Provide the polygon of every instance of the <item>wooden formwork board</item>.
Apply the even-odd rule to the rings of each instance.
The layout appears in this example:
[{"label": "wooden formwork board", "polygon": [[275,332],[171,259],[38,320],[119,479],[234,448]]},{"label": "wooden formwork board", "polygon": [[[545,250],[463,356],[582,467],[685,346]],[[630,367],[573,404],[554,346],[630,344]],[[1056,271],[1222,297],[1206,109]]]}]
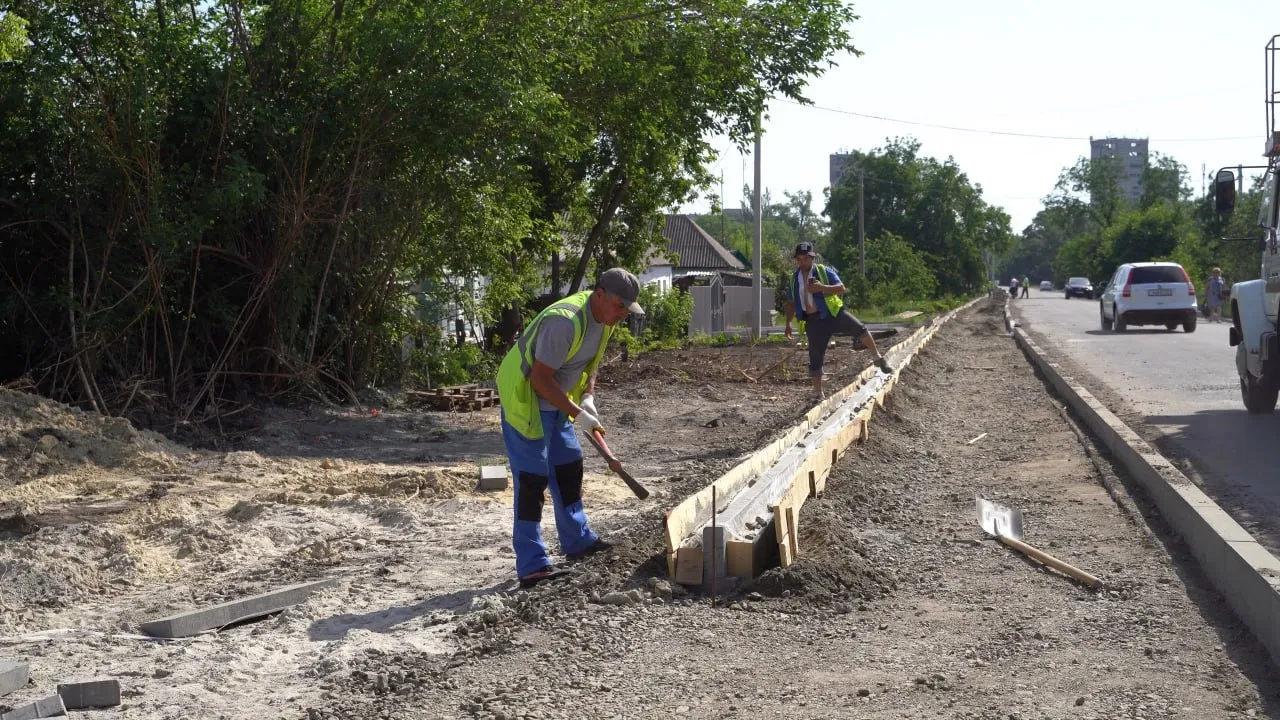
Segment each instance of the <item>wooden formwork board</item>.
[{"label": "wooden formwork board", "polygon": [[[872,366],[861,373],[857,379],[810,410],[799,424],[777,439],[754,453],[716,480],[666,512],[664,518],[664,534],[668,557],[669,572],[673,577],[676,573],[677,553],[683,540],[710,521],[713,491],[725,505],[764,470],[778,460],[787,449],[793,446],[814,426],[839,406],[880,371]],[[894,347],[890,352],[909,344],[921,331],[917,331]]]},{"label": "wooden formwork board", "polygon": [[[885,353],[898,354],[909,348],[910,352],[897,360],[895,373],[882,384],[871,400],[837,432],[827,437],[785,481],[786,486],[778,501],[769,507],[773,518],[752,540],[728,539],[726,543],[726,569],[731,576],[752,578],[773,564],[790,565],[799,555],[799,517],[805,500],[824,491],[828,477],[841,456],[854,443],[865,442],[874,410],[896,385],[900,373],[946,322],[975,303],[977,299],[916,330]],[[801,422],[777,440],[753,454],[720,478],[667,512],[663,522],[671,577],[684,584],[695,584],[701,580],[702,551],[700,547],[682,547],[682,542],[711,519],[712,487],[725,506],[834,411],[880,372],[872,366],[861,373],[857,379],[809,411]]]},{"label": "wooden formwork board", "polygon": [[[789,566],[799,554],[798,521],[801,508],[808,498],[821,493],[825,488],[827,480],[839,459],[851,445],[861,441],[874,411],[874,402],[868,403],[838,431],[828,437],[821,445],[812,449],[789,477],[781,497],[768,508],[773,519],[764,528],[760,528],[753,538],[746,540],[734,538],[726,542],[726,567],[728,574],[739,577],[755,577],[766,567],[773,565]],[[677,570],[671,573],[680,583],[682,578],[701,578],[702,550],[698,547],[679,547],[673,554]]]}]

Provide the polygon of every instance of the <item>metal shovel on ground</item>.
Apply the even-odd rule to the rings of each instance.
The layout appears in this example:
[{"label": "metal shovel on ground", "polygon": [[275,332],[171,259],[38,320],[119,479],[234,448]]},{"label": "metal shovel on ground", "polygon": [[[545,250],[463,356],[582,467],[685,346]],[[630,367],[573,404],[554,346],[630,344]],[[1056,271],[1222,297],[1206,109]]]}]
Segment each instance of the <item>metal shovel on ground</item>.
[{"label": "metal shovel on ground", "polygon": [[1102,582],[1096,577],[1023,542],[1023,517],[1021,511],[1000,505],[975,496],[975,502],[979,523],[983,530],[1004,544],[1032,558],[1073,578],[1091,588],[1102,587]]}]

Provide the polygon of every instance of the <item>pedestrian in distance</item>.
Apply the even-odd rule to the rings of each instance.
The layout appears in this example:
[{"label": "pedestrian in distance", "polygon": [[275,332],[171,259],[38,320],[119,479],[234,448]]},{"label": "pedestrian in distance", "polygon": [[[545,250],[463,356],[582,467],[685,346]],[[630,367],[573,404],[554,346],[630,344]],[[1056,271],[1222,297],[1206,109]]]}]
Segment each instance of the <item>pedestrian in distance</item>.
[{"label": "pedestrian in distance", "polygon": [[815,399],[823,399],[823,365],[828,344],[834,335],[848,335],[874,354],[874,363],[883,373],[892,374],[892,368],[879,351],[873,337],[863,323],[843,308],[842,296],[847,291],[834,267],[815,262],[816,256],[812,244],[803,242],[797,245],[794,254],[798,269],[791,275],[791,299],[786,308],[785,336],[789,339],[793,337],[792,318],[798,318],[800,330],[805,333],[808,341],[809,369]]},{"label": "pedestrian in distance", "polygon": [[[594,398],[596,373],[615,326],[631,313],[644,314],[637,300],[641,286],[634,274],[616,267],[601,274],[593,290],[580,292],[554,303],[537,315],[503,359],[497,376],[502,416],[502,431],[513,478],[514,504],[513,545],[520,586],[527,588],[568,573],[551,562],[540,531],[546,490],[550,488],[560,548],[569,560],[577,560],[613,547],[590,529],[582,500],[583,452],[574,428],[589,433],[597,429],[603,432]],[[613,461],[610,468],[619,473],[622,467]]]},{"label": "pedestrian in distance", "polygon": [[1018,299],[1018,294],[1019,282],[1017,278],[1011,278],[1009,285],[1009,291],[1010,299]]},{"label": "pedestrian in distance", "polygon": [[1024,275],[1021,280],[1020,285],[1022,298],[1029,298],[1029,288],[1030,282],[1028,277]]},{"label": "pedestrian in distance", "polygon": [[1225,282],[1221,276],[1221,267],[1213,267],[1206,285],[1206,307],[1208,311],[1210,322],[1222,322],[1221,309],[1225,299],[1226,291]]}]

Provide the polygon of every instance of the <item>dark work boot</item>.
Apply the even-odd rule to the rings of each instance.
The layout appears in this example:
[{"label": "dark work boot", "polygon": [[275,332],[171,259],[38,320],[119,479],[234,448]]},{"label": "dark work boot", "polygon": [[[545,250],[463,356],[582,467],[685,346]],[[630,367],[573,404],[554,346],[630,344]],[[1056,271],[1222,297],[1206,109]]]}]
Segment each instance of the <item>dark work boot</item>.
[{"label": "dark work boot", "polygon": [[593,544],[580,552],[567,554],[566,557],[573,561],[580,561],[591,555],[607,551],[613,549],[613,544],[607,541],[598,538]]},{"label": "dark work boot", "polygon": [[519,578],[520,587],[526,589],[535,587],[540,582],[546,580],[550,580],[562,577],[570,572],[565,569],[557,568],[553,565],[549,565],[539,570]]}]

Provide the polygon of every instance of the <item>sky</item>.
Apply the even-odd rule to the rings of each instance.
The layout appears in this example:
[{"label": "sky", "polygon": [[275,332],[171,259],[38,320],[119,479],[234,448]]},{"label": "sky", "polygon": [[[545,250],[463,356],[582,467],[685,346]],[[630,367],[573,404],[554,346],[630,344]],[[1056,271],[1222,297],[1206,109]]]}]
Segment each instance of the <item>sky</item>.
[{"label": "sky", "polygon": [[[1030,224],[1063,169],[1089,154],[1089,137],[1146,137],[1152,152],[1170,155],[1187,167],[1194,193],[1201,193],[1202,163],[1209,175],[1222,165],[1261,164],[1265,137],[1263,48],[1280,30],[1280,3],[1275,0],[1223,0],[1213,3],[1178,0],[1079,0],[1069,3],[1034,0],[867,0],[853,4],[860,18],[850,26],[853,43],[863,56],[839,55],[837,66],[811,81],[804,95],[823,110],[774,99],[764,121],[761,154],[763,185],[779,203],[785,191],[810,190],[816,212],[822,212],[830,153],[883,147],[891,137],[910,136],[921,142],[921,155],[953,159],[990,204],[1005,208],[1015,233]],[[710,139],[720,153],[712,174],[723,177],[725,207],[737,208],[754,172],[751,153],[742,154],[724,137]],[[681,208],[685,212],[708,212],[709,202],[705,196]],[[991,131],[1067,138],[1032,138],[995,134]],[[924,126],[909,122],[985,131],[971,132]],[[908,122],[898,122],[854,116],[850,112]]]}]

